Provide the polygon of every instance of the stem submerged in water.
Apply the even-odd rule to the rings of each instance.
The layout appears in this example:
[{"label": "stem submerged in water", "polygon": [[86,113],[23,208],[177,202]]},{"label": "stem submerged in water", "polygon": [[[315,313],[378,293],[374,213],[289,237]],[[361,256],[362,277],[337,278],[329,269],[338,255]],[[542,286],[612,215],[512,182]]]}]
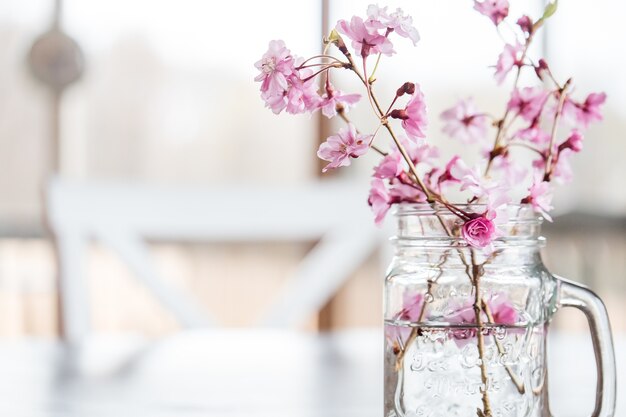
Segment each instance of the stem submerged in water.
[{"label": "stem submerged in water", "polygon": [[477,413],[479,417],[492,417],[490,401],[488,394],[488,390],[489,382],[487,368],[484,351],[484,326],[482,318],[482,299],[480,281],[483,274],[483,267],[476,264],[474,249],[471,250],[473,285],[475,294],[473,307],[474,311],[477,328],[477,343],[478,347],[482,387],[480,388],[483,406],[482,410],[478,409]]}]

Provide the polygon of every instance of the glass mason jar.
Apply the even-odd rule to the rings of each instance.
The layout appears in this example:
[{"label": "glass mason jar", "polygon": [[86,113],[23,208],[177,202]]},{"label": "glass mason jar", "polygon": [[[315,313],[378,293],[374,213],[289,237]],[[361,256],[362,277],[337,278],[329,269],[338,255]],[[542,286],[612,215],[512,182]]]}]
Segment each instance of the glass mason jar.
[{"label": "glass mason jar", "polygon": [[[546,359],[546,336],[551,318],[562,307],[574,307],[583,311],[589,322],[598,371],[597,394],[594,416],[613,416],[615,401],[615,365],[609,322],[604,305],[594,293],[584,287],[550,274],[542,262],[540,252],[545,240],[539,235],[541,220],[528,205],[510,207],[507,222],[498,226],[501,234],[488,250],[470,248],[458,235],[463,222],[445,208],[419,205],[400,205],[396,211],[398,230],[394,239],[395,255],[388,270],[385,285],[385,362],[384,417],[466,417],[549,416]],[[477,210],[475,206],[463,208],[467,211]]]}]

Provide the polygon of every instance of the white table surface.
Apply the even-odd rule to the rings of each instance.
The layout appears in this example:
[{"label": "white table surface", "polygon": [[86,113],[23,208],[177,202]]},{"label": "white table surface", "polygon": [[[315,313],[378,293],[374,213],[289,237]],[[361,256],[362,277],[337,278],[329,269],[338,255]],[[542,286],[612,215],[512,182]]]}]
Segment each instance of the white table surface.
[{"label": "white table surface", "polygon": [[[203,330],[181,333],[158,342],[149,343],[138,338],[98,336],[90,340],[80,349],[69,349],[58,343],[32,340],[0,343],[0,416],[17,417],[193,417],[200,416],[251,417],[382,417],[382,337],[378,330],[359,330],[324,335],[268,330]],[[549,349],[551,409],[555,417],[591,416],[595,392],[595,365],[591,344],[585,335],[552,335]],[[618,376],[626,375],[626,337],[616,337]],[[616,417],[626,417],[626,387],[618,383],[618,403]]]}]

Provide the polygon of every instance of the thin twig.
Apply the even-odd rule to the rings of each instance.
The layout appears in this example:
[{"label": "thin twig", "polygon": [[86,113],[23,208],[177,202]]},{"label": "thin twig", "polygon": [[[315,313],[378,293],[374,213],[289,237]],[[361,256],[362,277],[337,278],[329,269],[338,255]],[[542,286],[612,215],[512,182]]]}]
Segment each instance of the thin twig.
[{"label": "thin twig", "polygon": [[537,153],[543,157],[545,156],[543,152],[529,144],[521,142],[511,142],[507,144],[507,147],[516,146],[525,148]]},{"label": "thin twig", "polygon": [[[518,376],[514,371],[508,364],[504,364],[505,369],[509,375],[513,384],[515,385],[519,393],[522,395],[525,393],[525,388],[523,383]],[[486,315],[488,319],[489,324],[494,325],[496,324],[493,316],[489,306],[483,298],[482,300],[482,305]],[[501,355],[505,353],[504,348],[501,343],[498,339],[496,334],[494,334],[493,339],[499,352]]]},{"label": "thin twig", "polygon": [[544,178],[544,180],[549,180],[552,174],[553,167],[554,151],[554,146],[559,122],[567,95],[566,91],[571,83],[571,78],[567,80],[567,81],[559,92],[559,99],[552,127],[550,141],[546,163]]},{"label": "thin twig", "polygon": [[298,69],[304,68],[304,65],[308,63],[310,61],[317,58],[328,58],[337,63],[345,64],[342,61],[335,57],[331,55],[324,54],[320,54],[318,55],[312,56],[307,59],[300,64],[301,65],[295,68]]},{"label": "thin twig", "polygon": [[[405,353],[409,345],[416,339],[418,335],[420,330],[418,327],[414,327],[401,350],[399,352],[396,359],[396,370],[398,371],[402,367]],[[436,277],[428,280],[427,294],[432,294],[433,287],[441,276],[443,275],[443,266],[447,261],[449,256],[450,250],[447,250],[442,257],[440,261],[437,265],[439,271]],[[426,312],[427,300],[423,301],[417,323],[422,323],[425,317]]]},{"label": "thin twig", "polygon": [[374,82],[375,80],[375,78],[374,77],[379,65],[381,59],[382,53],[379,53],[373,70],[369,78],[368,77],[368,81],[370,84]]}]

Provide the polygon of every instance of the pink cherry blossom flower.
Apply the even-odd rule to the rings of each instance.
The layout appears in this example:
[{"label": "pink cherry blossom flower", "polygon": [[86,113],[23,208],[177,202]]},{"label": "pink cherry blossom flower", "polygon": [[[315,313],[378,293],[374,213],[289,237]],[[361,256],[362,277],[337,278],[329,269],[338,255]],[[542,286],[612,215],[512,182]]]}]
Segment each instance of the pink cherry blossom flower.
[{"label": "pink cherry blossom flower", "polygon": [[552,174],[552,178],[559,184],[565,184],[570,183],[573,179],[573,170],[571,166],[570,158],[573,153],[569,149],[565,149],[561,152],[559,152],[557,160]]},{"label": "pink cherry blossom flower", "polygon": [[544,80],[544,73],[549,73],[549,68],[547,62],[542,57],[534,67],[535,72],[538,77],[540,80]]},{"label": "pink cherry blossom flower", "polygon": [[387,29],[387,27],[383,21],[389,20],[389,16],[387,11],[387,7],[381,7],[374,4],[368,5],[367,14],[367,18],[364,23],[367,29],[371,32],[377,32],[382,29]]},{"label": "pink cherry blossom flower", "polygon": [[460,182],[460,178],[456,178],[452,173],[453,171],[457,172],[456,166],[461,160],[459,156],[455,154],[448,162],[445,167],[443,172],[439,176],[437,179],[437,186],[440,190],[441,185],[448,183],[456,183]]},{"label": "pink cherry blossom flower", "polygon": [[322,112],[326,117],[331,118],[337,114],[337,108],[339,107],[347,111],[352,106],[358,102],[361,98],[360,94],[345,94],[338,90],[335,90],[327,79],[325,90],[326,88],[326,93],[319,105],[322,109]]},{"label": "pink cherry blossom flower", "polygon": [[394,181],[390,184],[389,193],[391,203],[394,204],[405,202],[413,203],[418,202],[426,202],[426,196],[418,187],[409,182],[408,177],[403,181]]},{"label": "pink cherry blossom flower", "polygon": [[514,112],[525,120],[532,122],[540,113],[550,93],[539,87],[526,87],[522,89],[515,89],[507,105],[507,109]]},{"label": "pink cherry blossom flower", "polygon": [[254,78],[256,82],[261,82],[261,92],[271,95],[281,94],[288,89],[287,77],[295,73],[294,60],[289,49],[286,48],[284,41],[280,40],[274,40],[269,42],[269,50],[263,55],[262,59],[255,63],[255,67],[262,72]]},{"label": "pink cherry blossom flower", "polygon": [[344,20],[340,20],[337,24],[336,28],[339,32],[349,37],[352,41],[352,46],[355,50],[356,54],[364,58],[372,54],[376,54],[381,53],[390,56],[395,52],[392,44],[386,36],[382,35],[372,28],[365,25],[365,22],[359,17],[353,16],[349,23]]},{"label": "pink cherry blossom flower", "polygon": [[[551,175],[551,179],[560,184],[566,184],[572,181],[573,177],[573,171],[569,159],[573,152],[569,149],[564,149],[560,152],[558,152],[557,157],[553,164]],[[532,163],[533,167],[537,170],[537,174],[543,176],[546,168],[546,161],[544,157],[533,161]]]},{"label": "pink cherry blossom flower", "polygon": [[366,24],[375,29],[387,28],[388,31],[393,31],[402,37],[409,38],[415,46],[420,38],[418,31],[413,25],[413,20],[411,16],[405,15],[402,9],[398,8],[395,12],[389,13],[387,11],[387,7],[381,7],[371,4],[367,10],[368,20]]},{"label": "pink cherry blossom flower", "polygon": [[[302,81],[297,74],[293,74],[288,80],[290,86],[285,95],[285,107],[287,112],[291,114],[298,114],[306,112],[311,112],[317,110],[320,106],[322,100],[317,91],[317,86],[314,79],[310,79],[306,81]],[[301,72],[301,77],[308,77],[308,71],[306,72]]]},{"label": "pink cherry blossom flower", "polygon": [[467,164],[459,157],[455,156],[446,166],[447,170],[449,167],[450,176],[457,180],[461,183],[466,175],[476,173],[480,176],[479,170],[476,166],[474,169],[469,168]]},{"label": "pink cherry blossom flower", "polygon": [[[411,181],[406,173],[402,171],[393,178],[390,177],[392,168],[387,172],[380,173],[380,171],[386,171],[386,169],[379,166],[372,180],[368,202],[374,212],[376,224],[380,224],[384,219],[387,212],[392,205],[406,202],[410,203],[425,202],[426,198],[425,194],[415,185]],[[385,182],[381,177],[389,178],[389,184],[387,187]],[[389,165],[391,166],[395,165],[395,162]],[[393,154],[388,155],[388,157],[392,156]]]},{"label": "pink cherry blossom flower", "polygon": [[266,107],[270,108],[274,114],[278,114],[282,112],[286,108],[287,104],[287,92],[286,90],[282,92],[277,94],[272,94],[269,92],[262,93],[261,96],[265,103]]},{"label": "pink cherry blossom flower", "polygon": [[[446,318],[449,323],[457,327],[449,332],[458,347],[462,347],[477,336],[476,319],[473,302],[469,301],[457,307],[453,307],[452,312]],[[514,326],[520,320],[520,316],[514,306],[505,295],[497,294],[492,299],[487,302],[493,320],[493,324],[501,326]],[[489,318],[485,312],[481,311],[481,319],[483,323],[489,322]],[[492,328],[486,328],[486,335],[491,336],[496,331]],[[507,329],[511,332],[523,334],[524,330]],[[491,343],[491,338],[485,338],[484,343]]]},{"label": "pink cherry blossom flower", "polygon": [[374,172],[373,176],[377,178],[384,179],[389,179],[394,178],[400,175],[404,170],[404,160],[400,152],[395,151],[391,153],[384,157],[380,163],[374,168]]},{"label": "pink cherry blossom flower", "polygon": [[496,26],[500,24],[508,15],[509,11],[509,4],[508,0],[485,0],[481,2],[474,0],[474,9],[486,16],[489,17]]},{"label": "pink cherry blossom flower", "polygon": [[565,149],[569,149],[573,152],[576,153],[580,152],[583,148],[583,135],[577,130],[573,130],[568,138],[562,143],[558,147],[559,153]]},{"label": "pink cherry blossom flower", "polygon": [[[399,141],[405,149],[409,157],[415,165],[420,164],[433,164],[439,156],[439,149],[422,141],[417,142],[409,141],[404,135],[399,135]],[[397,148],[393,145],[393,150],[381,160],[381,161],[374,169],[374,177],[384,179],[389,179],[397,177],[405,171],[405,159]]]},{"label": "pink cherry blossom flower", "polygon": [[[486,208],[484,215],[487,219],[491,220],[495,226],[505,224],[509,219],[508,204],[512,201],[507,189],[503,188],[499,188],[494,192],[492,193],[487,201]],[[496,228],[493,238],[496,238],[502,236],[500,230]]]},{"label": "pink cherry blossom flower", "polygon": [[483,214],[490,220],[495,220],[499,223],[507,220],[502,216],[505,214],[502,210],[510,200],[508,192],[512,185],[504,181],[495,181],[482,175],[482,171],[478,165],[470,169],[463,161],[459,159],[451,167],[450,173],[454,178],[459,179],[461,184],[460,191],[468,190],[476,201],[487,204],[487,211]]},{"label": "pink cherry blossom flower", "polygon": [[[494,323],[498,325],[506,325],[511,326],[516,324],[520,319],[520,315],[510,301],[503,299],[497,303],[491,300],[487,303],[493,318]],[[522,333],[525,331],[521,328],[520,332]]]},{"label": "pink cherry blossom flower", "polygon": [[267,105],[276,115],[284,110],[292,114],[298,114],[306,112],[312,112],[318,109],[322,100],[317,91],[317,85],[314,79],[305,79],[312,74],[311,70],[295,71],[286,78],[286,88],[275,90],[269,89],[260,95]]},{"label": "pink cherry blossom flower", "polygon": [[[420,318],[424,301],[424,296],[419,293],[413,293],[406,291],[403,295],[403,300],[402,309],[394,315],[394,319],[397,320],[413,323],[417,323]],[[388,341],[393,344],[404,344],[412,331],[410,327],[390,326],[385,327],[385,335]]]},{"label": "pink cherry blossom flower", "polygon": [[403,307],[401,311],[396,314],[396,319],[401,320],[413,322],[417,322],[421,313],[424,297],[421,293],[412,293],[407,291],[403,295]]},{"label": "pink cherry blossom flower", "polygon": [[475,327],[476,323],[476,319],[472,301],[464,304],[452,307],[452,312],[446,316],[447,321],[455,327],[454,329],[450,330],[449,334],[455,342],[458,347],[461,348],[465,346],[469,341],[476,337],[477,332]]},{"label": "pink cherry blossom flower", "polygon": [[603,118],[601,111],[602,106],[606,100],[606,93],[590,93],[583,103],[576,102],[568,98],[564,104],[563,113],[569,116],[570,119],[574,119],[582,128],[586,129],[592,122],[601,121]]},{"label": "pink cherry blossom flower", "polygon": [[356,158],[365,154],[369,148],[369,139],[372,137],[363,135],[357,133],[354,124],[349,124],[348,128],[343,128],[339,130],[337,135],[330,136],[326,141],[320,145],[317,154],[319,158],[331,162],[322,170],[325,172],[329,169],[339,168],[338,167],[350,165],[351,158]]},{"label": "pink cherry blossom flower", "polygon": [[496,235],[496,228],[493,222],[482,215],[477,215],[464,223],[461,232],[462,236],[470,246],[478,248],[485,248],[491,244]]},{"label": "pink cherry blossom flower", "polygon": [[497,26],[508,16],[509,10],[509,4],[508,0],[485,0],[481,2],[474,0],[474,9],[486,16]]},{"label": "pink cherry blossom flower", "polygon": [[498,60],[495,67],[496,71],[494,75],[498,85],[502,84],[507,75],[513,67],[521,65],[521,56],[524,46],[516,42],[515,45],[506,44],[503,51],[499,56]]},{"label": "pink cherry blossom flower", "polygon": [[549,213],[554,208],[551,206],[552,194],[552,188],[550,183],[546,181],[534,181],[529,190],[529,195],[520,201],[524,204],[531,204],[534,210],[542,215],[547,221],[553,221]]},{"label": "pink cherry blossom flower", "polygon": [[459,140],[464,143],[468,144],[475,143],[484,139],[487,132],[487,116],[478,112],[472,99],[470,99],[460,101],[453,107],[443,112],[440,117],[445,122],[442,131],[451,137]]},{"label": "pink cherry blossom flower", "polygon": [[448,181],[442,180],[440,184],[439,179],[444,175],[444,171],[438,167],[433,167],[423,175],[423,181],[428,188],[434,190],[438,190],[439,194],[443,194],[442,191],[442,186],[446,185],[450,182],[455,182],[454,179]]},{"label": "pink cherry blossom flower", "polygon": [[547,146],[551,138],[550,134],[539,127],[539,121],[535,120],[531,125],[526,128],[521,129],[517,131],[514,135],[514,137],[519,139],[526,140],[539,145],[545,145]]},{"label": "pink cherry blossom flower", "polygon": [[452,177],[460,181],[461,185],[461,191],[469,190],[475,197],[479,198],[484,195],[484,187],[483,183],[485,180],[482,175],[480,167],[476,166],[470,168],[461,158],[456,159],[454,164],[450,165],[450,173]]},{"label": "pink cherry blossom flower", "polygon": [[439,149],[435,146],[429,144],[422,140],[414,142],[407,139],[401,136],[399,139],[403,145],[413,163],[416,165],[421,164],[427,164],[432,165],[439,156],[440,154]]},{"label": "pink cherry blossom flower", "polygon": [[513,185],[521,183],[526,177],[528,173],[528,170],[521,167],[514,163],[513,159],[508,154],[499,155],[495,157],[492,161],[492,166],[494,170],[499,171],[502,175],[502,179],[504,183]]},{"label": "pink cherry blossom flower", "polygon": [[415,90],[411,98],[404,109],[395,109],[389,114],[393,118],[402,120],[402,126],[405,130],[408,136],[413,139],[424,138],[426,133],[424,131],[427,126],[426,104],[425,103],[424,96],[420,88],[419,84],[415,84]]},{"label": "pink cherry blossom flower", "polygon": [[371,183],[370,193],[369,194],[368,203],[375,215],[375,223],[379,225],[382,223],[387,213],[391,206],[390,197],[384,181],[378,178],[374,178]]},{"label": "pink cherry blossom flower", "polygon": [[522,15],[516,22],[522,31],[527,37],[533,30],[533,23],[529,16],[525,15]]},{"label": "pink cherry blossom flower", "polygon": [[492,200],[491,195],[496,195],[495,191],[499,189],[498,185],[492,180],[484,178],[478,167],[474,167],[461,177],[461,184],[460,191],[468,190],[471,194],[473,198],[479,202],[483,202]]}]

